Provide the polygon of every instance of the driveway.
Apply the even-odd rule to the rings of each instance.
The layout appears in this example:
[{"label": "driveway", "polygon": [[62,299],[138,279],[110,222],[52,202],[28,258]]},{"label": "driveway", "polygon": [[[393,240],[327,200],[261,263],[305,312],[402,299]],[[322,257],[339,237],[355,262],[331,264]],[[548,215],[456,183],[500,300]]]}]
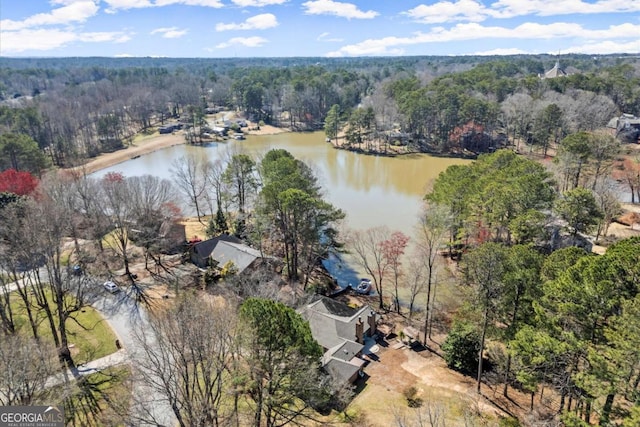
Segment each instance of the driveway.
[{"label": "driveway", "polygon": [[154,419],[155,423],[148,422],[146,423],[136,420],[136,425],[171,426],[178,424],[174,415],[170,405],[164,396],[141,382],[135,371],[136,367],[135,359],[146,356],[134,335],[134,328],[144,331],[145,335],[153,342],[155,338],[148,335],[152,333],[148,326],[148,315],[145,309],[137,304],[123,292],[111,294],[104,290],[103,295],[96,300],[92,305],[103,317],[110,326],[128,355],[128,360],[133,370],[134,385],[135,407],[131,408],[132,413],[138,414],[143,418]]}]

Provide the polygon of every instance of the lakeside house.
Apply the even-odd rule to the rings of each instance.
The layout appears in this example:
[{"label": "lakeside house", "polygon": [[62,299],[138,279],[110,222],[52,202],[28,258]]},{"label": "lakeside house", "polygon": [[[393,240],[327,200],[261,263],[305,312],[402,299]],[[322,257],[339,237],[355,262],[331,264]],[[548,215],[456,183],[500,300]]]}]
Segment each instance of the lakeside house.
[{"label": "lakeside house", "polygon": [[237,274],[241,274],[246,270],[253,268],[263,259],[262,254],[257,250],[246,245],[239,239],[230,235],[223,234],[214,238],[199,242],[190,247],[189,253],[190,259],[195,265],[201,268],[205,268],[209,266],[216,266],[221,267],[231,261],[237,270]]},{"label": "lakeside house", "polygon": [[335,378],[343,383],[354,383],[361,373],[365,362],[361,357],[365,344],[365,337],[373,337],[377,331],[376,327],[378,316],[370,306],[366,305],[358,309],[352,308],[342,303],[327,297],[320,297],[319,299],[303,307],[299,312],[309,323],[312,335],[324,351],[322,362],[323,368]]},{"label": "lakeside house", "polygon": [[630,143],[640,143],[640,118],[632,114],[625,113],[618,117],[614,117],[608,122],[607,126],[611,131],[614,136],[623,142]]}]

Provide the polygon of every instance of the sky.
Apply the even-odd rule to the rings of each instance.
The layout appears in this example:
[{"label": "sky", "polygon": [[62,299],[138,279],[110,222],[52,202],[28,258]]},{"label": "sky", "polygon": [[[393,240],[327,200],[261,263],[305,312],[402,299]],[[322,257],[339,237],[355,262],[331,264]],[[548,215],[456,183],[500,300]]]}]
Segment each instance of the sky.
[{"label": "sky", "polygon": [[222,58],[245,57],[339,57],[429,55],[491,55],[557,53],[611,54],[616,53],[640,53],[640,0],[360,0],[356,1],[320,0],[0,0],[0,57],[59,57],[82,56],[131,57],[201,57]]}]

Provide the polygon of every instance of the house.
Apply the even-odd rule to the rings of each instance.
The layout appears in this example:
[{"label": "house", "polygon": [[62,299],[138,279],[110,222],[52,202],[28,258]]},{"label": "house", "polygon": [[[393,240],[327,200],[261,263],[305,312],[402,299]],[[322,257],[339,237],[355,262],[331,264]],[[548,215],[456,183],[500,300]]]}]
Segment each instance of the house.
[{"label": "house", "polygon": [[616,117],[610,120],[607,126],[617,138],[623,142],[632,143],[636,143],[640,142],[640,118],[630,114],[626,113],[619,117]]},{"label": "house", "polygon": [[567,73],[562,69],[560,67],[559,61],[556,61],[554,67],[547,71],[543,74],[538,76],[543,79],[550,79],[554,78],[567,76]]},{"label": "house", "polygon": [[312,335],[323,349],[324,353],[322,361],[323,368],[338,380],[344,383],[348,382],[353,383],[361,373],[365,361],[361,358],[365,337],[376,335],[377,315],[370,306],[366,305],[358,309],[354,309],[333,299],[321,296],[317,301],[307,305],[298,311],[309,323]]},{"label": "house", "polygon": [[217,237],[196,243],[190,249],[190,258],[193,263],[202,268],[213,265],[221,267],[230,261],[234,264],[239,274],[249,268],[262,258],[261,252],[246,245],[239,239],[229,235],[224,234]]}]

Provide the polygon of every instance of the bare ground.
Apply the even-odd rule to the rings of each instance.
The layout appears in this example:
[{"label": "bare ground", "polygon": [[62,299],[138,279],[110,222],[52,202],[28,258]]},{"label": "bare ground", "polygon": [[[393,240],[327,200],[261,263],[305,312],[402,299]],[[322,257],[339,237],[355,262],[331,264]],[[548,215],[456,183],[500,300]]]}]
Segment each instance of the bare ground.
[{"label": "bare ground", "polygon": [[[156,133],[149,135],[138,135],[130,145],[123,149],[109,153],[104,153],[82,165],[75,168],[88,174],[104,169],[142,155],[149,154],[155,151],[177,145],[186,144],[183,132],[175,132],[171,134],[160,134]],[[254,123],[249,123],[249,130],[245,130],[245,133],[251,135],[271,135],[290,131],[285,128],[280,128],[268,125],[259,126]]]}]

